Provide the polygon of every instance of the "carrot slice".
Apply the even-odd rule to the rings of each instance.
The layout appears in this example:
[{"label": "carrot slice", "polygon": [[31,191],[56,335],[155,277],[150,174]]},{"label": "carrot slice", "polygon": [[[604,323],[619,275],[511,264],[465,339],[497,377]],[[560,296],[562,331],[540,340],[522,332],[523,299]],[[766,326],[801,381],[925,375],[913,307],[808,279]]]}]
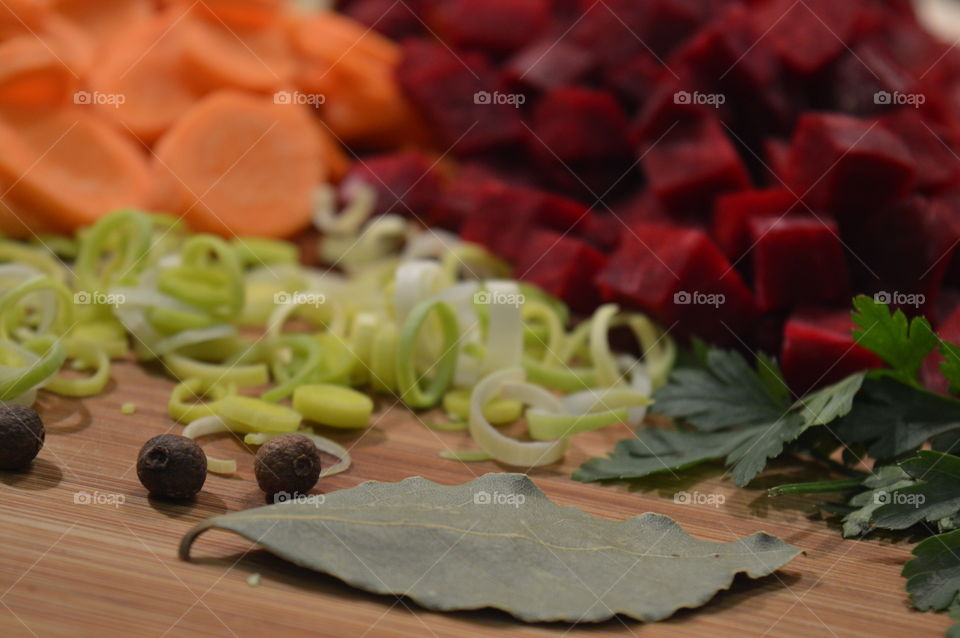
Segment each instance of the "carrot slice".
[{"label": "carrot slice", "polygon": [[154,3],[150,0],[97,0],[93,3],[89,0],[54,0],[53,8],[57,13],[79,28],[96,41],[101,42],[124,30],[130,25],[151,17],[154,12]]},{"label": "carrot slice", "polygon": [[392,66],[398,63],[401,54],[398,46],[387,38],[368,27],[346,16],[333,12],[325,12],[303,16],[291,15],[290,21],[294,46],[304,57],[336,60],[350,56],[360,56],[372,63],[378,62],[385,65]]},{"label": "carrot slice", "polygon": [[69,232],[93,222],[101,216],[117,208],[144,205],[149,177],[145,160],[134,144],[84,106],[72,106],[66,108],[5,110],[0,121],[0,183],[7,182],[5,201],[30,212],[46,227],[62,232]]},{"label": "carrot slice", "polygon": [[230,92],[217,92],[203,99],[171,128],[156,146],[155,171],[171,191],[165,210],[183,217],[194,230],[229,235],[289,236],[309,226],[312,194],[319,180],[325,178],[317,136],[312,133],[310,113],[303,105],[276,104],[273,99]]},{"label": "carrot slice", "polygon": [[279,25],[255,29],[230,27],[202,20],[188,20],[184,26],[183,53],[184,70],[192,83],[200,90],[213,90],[223,88],[233,88],[261,92],[274,92],[290,83],[295,71],[293,55],[286,38],[286,33]]},{"label": "carrot slice", "polygon": [[344,148],[328,129],[315,120],[313,126],[322,157],[321,176],[318,177],[318,183],[328,177],[332,182],[338,182],[346,175],[350,168],[351,162]]},{"label": "carrot slice", "polygon": [[4,0],[0,5],[0,40],[20,35],[30,34],[43,28],[43,23],[51,15],[51,8],[48,0]]},{"label": "carrot slice", "polygon": [[76,79],[59,57],[47,46],[34,36],[17,36],[0,43],[0,106],[28,106],[41,107],[67,103],[76,89]]},{"label": "carrot slice", "polygon": [[87,85],[92,101],[97,101],[101,115],[113,120],[144,143],[152,143],[198,100],[201,95],[184,80],[181,65],[183,15],[172,11],[130,26],[104,46],[99,63],[91,72]]}]

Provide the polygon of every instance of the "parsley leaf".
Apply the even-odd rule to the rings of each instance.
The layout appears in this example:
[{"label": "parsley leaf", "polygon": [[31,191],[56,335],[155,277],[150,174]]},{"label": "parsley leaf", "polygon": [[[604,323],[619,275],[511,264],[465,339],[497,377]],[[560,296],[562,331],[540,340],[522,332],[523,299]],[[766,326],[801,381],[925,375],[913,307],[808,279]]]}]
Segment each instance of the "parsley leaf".
[{"label": "parsley leaf", "polygon": [[916,484],[906,487],[902,487],[878,496],[883,505],[874,511],[874,522],[877,527],[897,530],[906,529],[922,521],[933,523],[960,513],[960,457],[932,451],[919,451],[916,457],[901,462],[899,466]]},{"label": "parsley leaf", "polygon": [[789,407],[789,400],[770,379],[782,377],[778,369],[772,368],[769,360],[761,359],[757,362],[761,369],[769,368],[762,376],[751,367],[739,352],[711,348],[707,353],[704,367],[678,369],[672,374],[668,384],[655,393],[653,410],[664,415],[685,420],[701,430],[710,432],[734,426],[747,426],[775,422]]},{"label": "parsley leaf", "polygon": [[939,340],[927,319],[922,317],[916,317],[909,321],[901,310],[891,313],[887,305],[877,302],[870,297],[862,295],[854,299],[855,311],[852,315],[853,322],[860,328],[853,331],[854,338],[858,344],[872,351],[893,368],[882,372],[896,378],[904,383],[919,386],[918,378],[919,370],[926,356],[938,346]]},{"label": "parsley leaf", "polygon": [[929,537],[919,543],[913,550],[914,557],[905,564],[902,574],[907,580],[906,588],[915,607],[921,610],[944,610],[956,603],[960,587],[960,530]]},{"label": "parsley leaf", "polygon": [[867,451],[871,457],[881,460],[890,460],[919,448],[930,438],[960,430],[960,401],[907,386],[889,377],[877,379],[867,379],[849,414],[838,423],[835,430],[842,440],[852,444],[861,443],[868,444]]},{"label": "parsley leaf", "polygon": [[940,367],[941,372],[950,384],[950,392],[955,394],[960,392],[960,346],[955,345],[947,342],[941,341],[940,348],[940,352],[943,357]]}]

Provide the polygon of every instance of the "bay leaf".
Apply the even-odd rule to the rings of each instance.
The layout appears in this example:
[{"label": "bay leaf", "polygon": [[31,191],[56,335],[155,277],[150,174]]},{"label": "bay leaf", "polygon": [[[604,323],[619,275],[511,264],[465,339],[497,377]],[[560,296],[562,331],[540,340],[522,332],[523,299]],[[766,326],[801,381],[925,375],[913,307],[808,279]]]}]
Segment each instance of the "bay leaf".
[{"label": "bay leaf", "polygon": [[680,609],[701,606],[730,585],[737,573],[757,578],[769,575],[801,553],[799,549],[773,536],[759,532],[732,542],[718,543],[693,538],[668,517],[650,512],[621,522],[595,518],[575,508],[557,506],[524,474],[492,473],[458,486],[442,486],[416,476],[396,483],[370,482],[313,499],[287,502],[211,518],[189,531],[181,541],[180,556],[187,561],[196,537],[210,529],[230,530],[297,565],[332,575],[357,588],[375,593],[407,596],[424,607],[440,611],[496,608],[525,621],[599,622],[620,614],[648,622],[667,618]]}]

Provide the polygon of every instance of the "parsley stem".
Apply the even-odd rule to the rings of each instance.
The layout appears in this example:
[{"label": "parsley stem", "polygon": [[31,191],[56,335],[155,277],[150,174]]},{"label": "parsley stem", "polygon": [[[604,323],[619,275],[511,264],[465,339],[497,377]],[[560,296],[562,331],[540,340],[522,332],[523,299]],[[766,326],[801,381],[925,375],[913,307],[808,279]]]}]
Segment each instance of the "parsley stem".
[{"label": "parsley stem", "polygon": [[839,492],[846,491],[862,487],[862,479],[857,478],[815,482],[787,484],[768,489],[768,496],[772,496],[804,494]]}]

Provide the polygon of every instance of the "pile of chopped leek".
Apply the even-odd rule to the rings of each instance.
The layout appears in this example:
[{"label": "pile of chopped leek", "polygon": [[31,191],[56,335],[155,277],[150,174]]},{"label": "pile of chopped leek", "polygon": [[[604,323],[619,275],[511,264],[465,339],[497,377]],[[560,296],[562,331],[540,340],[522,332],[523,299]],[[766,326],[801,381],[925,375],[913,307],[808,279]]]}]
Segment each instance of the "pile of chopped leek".
[{"label": "pile of chopped leek", "polygon": [[[33,404],[38,388],[73,397],[97,396],[109,384],[111,361],[132,356],[143,362],[158,362],[178,383],[170,396],[169,413],[191,438],[229,431],[254,446],[282,433],[303,431],[325,451],[342,459],[325,473],[346,470],[350,457],[341,446],[314,433],[311,427],[367,428],[375,407],[370,394],[390,395],[417,411],[441,406],[450,420],[429,427],[468,430],[479,449],[444,455],[461,460],[489,459],[529,468],[561,459],[573,434],[624,422],[635,425],[643,420],[651,391],[664,382],[674,362],[675,346],[669,337],[646,317],[607,304],[569,331],[570,315],[564,304],[531,286],[508,279],[509,268],[484,250],[443,231],[424,229],[396,215],[372,216],[374,192],[361,184],[344,210],[337,212],[333,192],[328,186],[318,190],[315,217],[324,269],[301,266],[297,247],[287,242],[255,238],[224,239],[190,232],[169,216],[127,210],[111,213],[73,239],[44,237],[30,243],[0,240],[0,403]],[[624,327],[634,334],[643,354],[640,359],[610,351],[609,331]],[[525,418],[531,441],[506,436],[498,427]],[[209,458],[210,471],[235,472],[235,461]]]}]

